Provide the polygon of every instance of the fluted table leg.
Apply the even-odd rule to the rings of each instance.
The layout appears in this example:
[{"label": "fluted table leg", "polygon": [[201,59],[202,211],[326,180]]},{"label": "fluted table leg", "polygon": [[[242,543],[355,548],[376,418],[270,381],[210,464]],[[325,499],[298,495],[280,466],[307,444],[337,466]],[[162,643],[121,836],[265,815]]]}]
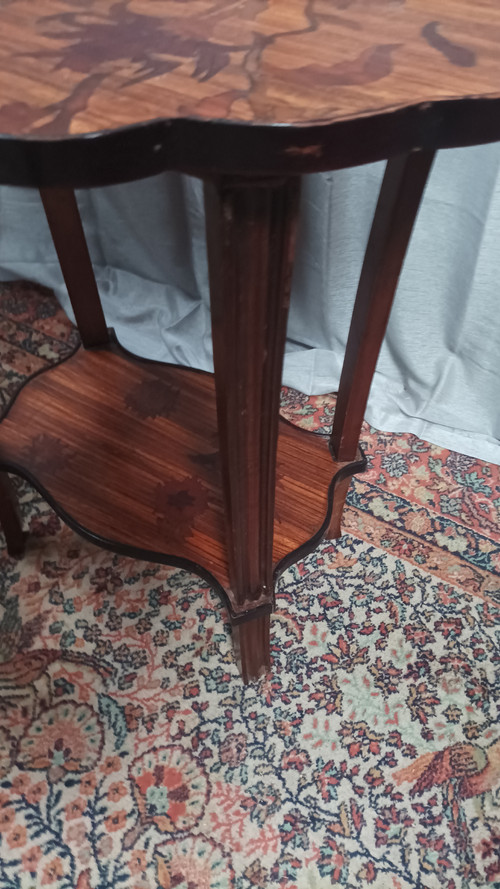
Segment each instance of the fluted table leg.
[{"label": "fluted table leg", "polygon": [[276,454],[281,376],[290,290],[299,194],[299,179],[258,180],[225,177],[206,184],[207,239],[210,277],[213,343],[219,435],[224,488],[235,643],[245,681],[255,678],[270,667],[269,615],[273,599],[272,560]]}]

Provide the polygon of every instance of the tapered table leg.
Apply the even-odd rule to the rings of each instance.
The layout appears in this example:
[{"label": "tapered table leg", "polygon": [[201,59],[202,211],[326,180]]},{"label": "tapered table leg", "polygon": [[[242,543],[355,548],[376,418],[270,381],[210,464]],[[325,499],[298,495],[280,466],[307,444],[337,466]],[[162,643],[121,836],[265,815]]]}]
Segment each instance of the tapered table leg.
[{"label": "tapered table leg", "polygon": [[224,488],[231,584],[230,596],[236,649],[245,681],[256,678],[270,667],[269,616],[273,599],[272,558],[276,454],[281,376],[290,290],[299,194],[299,179],[259,180],[225,177],[207,183],[205,196],[211,297],[213,343],[219,435]]},{"label": "tapered table leg", "polygon": [[16,496],[11,483],[6,473],[0,473],[0,525],[4,533],[6,540],[7,550],[10,556],[17,557],[23,554],[26,536],[23,530]]},{"label": "tapered table leg", "polygon": [[[102,345],[108,342],[109,336],[100,300],[90,257],[74,192],[66,188],[40,189],[41,198],[63,275],[68,291],[83,344],[87,347]],[[21,555],[24,549],[25,537],[23,533],[14,491],[6,474],[2,473],[0,477],[0,523],[5,535],[9,554],[13,556]]]},{"label": "tapered table leg", "polygon": [[[331,450],[338,461],[354,460],[356,456],[361,428],[374,372],[407,248],[434,156],[432,152],[422,151],[396,157],[388,161],[382,184],[364,260],[354,307],[340,382],[331,440]],[[332,521],[327,536],[331,538],[340,536],[340,522],[349,484],[344,481],[335,487]]]},{"label": "tapered table leg", "polygon": [[75,195],[70,188],[40,188],[40,194],[63,276],[68,292],[83,345],[87,347],[103,345],[109,341],[109,336],[95,278],[91,260]]}]

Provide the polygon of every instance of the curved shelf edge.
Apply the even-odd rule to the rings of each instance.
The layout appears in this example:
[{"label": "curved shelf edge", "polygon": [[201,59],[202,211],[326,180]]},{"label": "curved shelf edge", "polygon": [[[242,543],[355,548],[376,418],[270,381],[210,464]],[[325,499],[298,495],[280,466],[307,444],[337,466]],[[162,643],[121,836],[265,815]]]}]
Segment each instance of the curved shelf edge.
[{"label": "curved shelf edge", "polygon": [[[335,490],[337,483],[356,474],[362,473],[366,470],[368,461],[361,447],[359,447],[360,456],[357,460],[345,465],[335,473],[329,485],[327,497],[327,512],[323,523],[317,532],[308,540],[294,549],[284,557],[275,565],[273,574],[275,585],[283,572],[292,565],[312,552],[320,544],[329,525],[333,509]],[[300,430],[306,433],[309,430]]]},{"label": "curved shelf edge", "polygon": [[69,353],[54,364],[41,367],[24,380],[7,403],[3,407],[0,411],[0,426],[12,411],[25,390],[38,378],[63,365],[74,357],[83,346],[79,341]]},{"label": "curved shelf edge", "polygon": [[[238,611],[234,609],[230,595],[214,574],[195,561],[182,557],[138,547],[112,539],[106,538],[86,527],[66,511],[42,484],[29,471],[18,465],[7,462],[0,462],[0,472],[6,472],[24,479],[35,489],[67,526],[76,533],[93,544],[118,555],[186,570],[207,582],[219,596],[226,608],[232,625],[239,625],[260,616],[272,613],[275,607],[276,588],[274,588],[272,599],[249,609]],[[367,461],[361,450],[361,458],[339,470],[332,478],[328,491],[328,507],[324,522],[316,533],[293,550],[279,561],[274,567],[273,575],[275,584],[285,570],[314,551],[322,540],[332,514],[335,484],[345,478],[362,472],[366,469]],[[301,429],[305,435],[315,433]]]},{"label": "curved shelf edge", "polygon": [[[190,570],[211,585],[223,599],[233,625],[273,611],[274,591],[267,598],[239,605],[229,586],[217,444],[217,427],[213,376],[205,372],[133,357],[115,342],[104,348],[86,350],[77,348],[68,357],[32,376],[20,389],[5,412],[0,427],[0,470],[23,477],[35,488],[69,527],[91,542],[118,554]],[[324,535],[331,519],[336,483],[366,468],[364,455],[352,463],[338,464],[332,457],[325,437],[297,427],[281,417],[278,447],[274,549],[275,579],[289,566],[313,550]],[[164,542],[170,539],[181,554],[163,551]],[[195,498],[184,515],[186,498]],[[302,467],[299,477],[294,470],[298,463]]]},{"label": "curved shelf edge", "polygon": [[[232,623],[239,623],[248,618],[244,612],[243,616],[233,612],[232,605],[226,591],[213,574],[202,566],[188,559],[137,547],[114,540],[105,538],[87,528],[67,512],[41,483],[28,471],[18,465],[5,462],[0,462],[0,471],[16,475],[22,478],[35,488],[41,496],[68,527],[76,533],[93,544],[118,555],[135,559],[164,565],[189,571],[207,582],[221,598],[229,614]],[[269,603],[252,611],[249,617],[271,612],[273,603]]]}]

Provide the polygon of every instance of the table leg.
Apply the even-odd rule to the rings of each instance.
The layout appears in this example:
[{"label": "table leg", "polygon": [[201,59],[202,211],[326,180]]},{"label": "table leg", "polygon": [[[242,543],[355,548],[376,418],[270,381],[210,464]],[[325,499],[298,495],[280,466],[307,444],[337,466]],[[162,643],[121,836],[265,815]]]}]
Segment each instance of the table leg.
[{"label": "table leg", "polygon": [[109,341],[109,336],[95,278],[86,240],[74,192],[66,188],[40,188],[40,194],[63,276],[68,292],[83,345],[87,347],[103,345]]},{"label": "table leg", "polygon": [[[281,377],[290,291],[299,195],[299,179],[260,180],[225,177],[206,183],[205,197],[211,297],[212,326],[219,436],[225,500],[227,542],[230,566],[232,615],[235,646],[245,681],[256,678],[270,667],[269,615],[273,599],[272,560],[276,455]],[[242,614],[252,619],[237,623]]]},{"label": "table leg", "polygon": [[[355,460],[361,428],[374,372],[407,248],[434,156],[432,152],[420,151],[396,157],[388,161],[382,184],[364,260],[354,307],[340,382],[331,440],[331,450],[338,461]],[[331,525],[326,536],[332,538],[340,535],[340,521],[349,485],[345,480],[336,485]]]},{"label": "table leg", "polygon": [[23,531],[17,500],[13,487],[6,473],[0,472],[0,525],[5,535],[8,554],[13,557],[19,557],[23,554],[26,536]]}]

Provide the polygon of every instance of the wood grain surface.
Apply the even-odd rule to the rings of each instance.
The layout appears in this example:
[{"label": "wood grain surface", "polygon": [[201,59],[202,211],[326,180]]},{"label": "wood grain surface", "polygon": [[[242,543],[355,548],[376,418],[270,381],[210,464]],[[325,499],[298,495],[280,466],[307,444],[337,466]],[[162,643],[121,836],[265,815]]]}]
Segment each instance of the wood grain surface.
[{"label": "wood grain surface", "polygon": [[[36,376],[23,388],[0,425],[0,467],[27,477],[82,529],[99,538],[122,545],[132,553],[142,550],[165,555],[164,561],[177,564],[184,559],[207,570],[226,591],[234,615],[273,601],[273,590],[267,590],[261,601],[239,602],[230,589],[219,460],[214,380],[211,374],[135,359],[115,346],[92,350],[79,349],[70,359]],[[279,433],[273,558],[274,564],[293,561],[289,554],[320,532],[330,511],[328,489],[337,470],[349,471],[350,464],[334,464],[326,437],[301,431],[282,420]],[[355,471],[363,467],[358,460]]]},{"label": "wood grain surface", "polygon": [[[73,153],[73,185],[90,184],[105,181],[133,178],[130,155],[136,148],[136,176],[168,167],[250,171],[254,165],[275,170],[272,147],[256,156],[258,129],[289,125],[273,136],[282,166],[290,172],[348,165],[347,136],[353,164],[389,155],[425,143],[430,148],[500,139],[500,3],[496,0],[302,0],[36,0],[3,0],[0,4],[0,134],[44,141],[138,127],[155,120],[170,125],[152,127],[137,143],[129,132],[122,144],[107,143],[109,169],[105,174],[95,154],[101,150],[89,140],[86,157]],[[16,157],[16,142],[6,140],[0,155],[0,182],[50,184],[69,182],[69,147],[52,149],[50,156],[31,147]],[[248,154],[237,126],[231,134],[225,127],[225,151],[210,143],[211,135],[199,128],[202,122],[220,126],[247,122]],[[337,149],[332,148],[333,133],[323,130],[345,123]],[[384,133],[371,131],[370,122],[381,117]],[[393,128],[387,126],[387,115],[396,115]],[[290,128],[306,131],[291,138]]]},{"label": "wood grain surface", "polygon": [[145,0],[40,0],[16,0],[0,4],[0,132],[55,136],[104,130],[156,118],[192,117],[266,123],[305,123],[333,121],[437,99],[500,94],[500,5],[497,0],[321,0]]}]

